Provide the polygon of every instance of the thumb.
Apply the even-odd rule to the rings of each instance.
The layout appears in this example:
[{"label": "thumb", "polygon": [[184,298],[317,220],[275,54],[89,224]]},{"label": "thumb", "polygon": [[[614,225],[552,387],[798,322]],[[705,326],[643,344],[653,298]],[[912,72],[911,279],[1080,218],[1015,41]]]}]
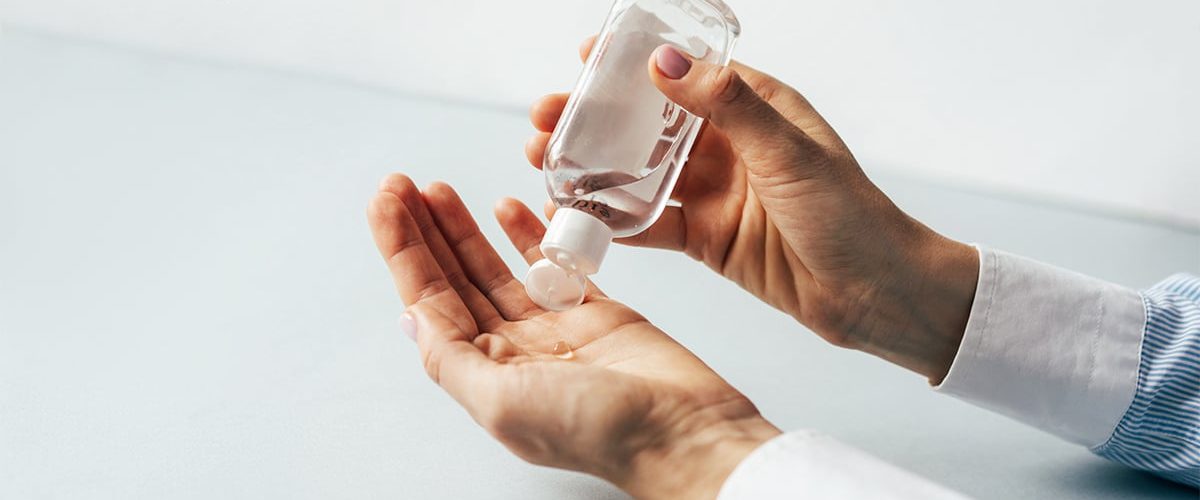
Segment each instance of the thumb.
[{"label": "thumb", "polygon": [[766,101],[732,68],[698,60],[670,45],[662,45],[655,50],[649,61],[649,71],[652,83],[670,100],[693,114],[705,119],[725,134],[756,177],[772,180],[771,185],[811,177],[812,172],[805,171],[805,167],[823,163],[810,161],[825,157],[825,152],[821,146],[788,120]]},{"label": "thumb", "polygon": [[494,401],[494,388],[496,363],[472,343],[472,337],[462,330],[456,323],[436,309],[419,302],[407,308],[400,322],[403,330],[417,342],[423,366],[431,379],[439,385],[474,416],[482,414]]}]

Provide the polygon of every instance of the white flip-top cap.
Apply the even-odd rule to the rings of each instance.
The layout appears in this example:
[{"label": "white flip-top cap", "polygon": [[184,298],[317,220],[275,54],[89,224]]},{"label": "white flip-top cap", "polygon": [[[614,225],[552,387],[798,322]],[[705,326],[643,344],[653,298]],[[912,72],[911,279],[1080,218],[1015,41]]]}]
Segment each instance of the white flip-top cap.
[{"label": "white flip-top cap", "polygon": [[568,208],[559,208],[553,217],[539,247],[545,257],[560,267],[578,274],[589,275],[597,273],[613,237],[611,229],[597,218],[580,210]]},{"label": "white flip-top cap", "polygon": [[545,258],[534,264],[527,273],[525,284],[527,293],[534,302],[545,309],[559,311],[568,309],[581,303],[584,295],[587,275],[593,274],[599,269],[613,236],[611,229],[597,218],[576,209],[560,208],[553,217],[541,244],[540,248]]},{"label": "white flip-top cap", "polygon": [[526,276],[525,285],[527,293],[533,302],[544,309],[554,311],[564,311],[579,305],[585,296],[586,276],[565,270],[546,259],[541,259],[530,268]]}]

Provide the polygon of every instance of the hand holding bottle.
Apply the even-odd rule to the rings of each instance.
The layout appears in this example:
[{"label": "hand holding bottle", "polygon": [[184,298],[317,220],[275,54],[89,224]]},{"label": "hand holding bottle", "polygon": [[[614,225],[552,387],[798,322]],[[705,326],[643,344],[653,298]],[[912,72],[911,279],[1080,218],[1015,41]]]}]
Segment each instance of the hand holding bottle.
[{"label": "hand holding bottle", "polygon": [[[861,349],[939,381],[949,368],[966,322],[974,292],[978,263],[975,249],[939,235],[902,212],[867,178],[844,142],[800,93],[765,74],[738,63],[723,67],[696,60],[669,46],[662,46],[649,58],[647,71],[656,87],[677,104],[708,121],[672,194],[679,207],[668,207],[654,227],[621,243],[681,251],[702,262],[776,308],[786,312],[835,345]],[[532,164],[540,167],[546,144],[568,96],[557,93],[536,102],[530,116],[538,133],[527,143],[526,152]],[[586,41],[580,51],[585,58],[593,41]]]},{"label": "hand holding bottle", "polygon": [[[735,466],[756,447],[780,432],[760,416],[754,405],[687,350],[630,308],[608,298],[589,283],[585,304],[557,314],[534,306],[520,283],[490,245],[455,192],[446,184],[434,184],[421,193],[406,176],[394,175],[384,180],[367,213],[378,248],[386,261],[407,312],[401,326],[416,340],[426,372],[469,412],[472,417],[514,453],[532,463],[586,472],[608,480],[638,498],[712,498]],[[496,216],[516,247],[530,263],[542,258],[538,246],[546,229],[529,209],[512,199],[497,205]]]}]

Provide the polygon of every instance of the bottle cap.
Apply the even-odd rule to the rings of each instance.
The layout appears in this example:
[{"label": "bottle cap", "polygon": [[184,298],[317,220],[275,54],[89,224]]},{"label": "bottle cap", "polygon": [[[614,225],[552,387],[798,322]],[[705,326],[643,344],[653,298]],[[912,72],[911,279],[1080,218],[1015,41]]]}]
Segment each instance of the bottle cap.
[{"label": "bottle cap", "polygon": [[613,236],[611,229],[597,218],[576,209],[560,208],[553,217],[541,243],[540,248],[545,258],[535,263],[528,271],[525,281],[526,292],[536,304],[545,309],[555,311],[563,311],[580,304],[584,297],[587,275],[593,274],[599,269]]},{"label": "bottle cap", "polygon": [[597,273],[613,237],[612,230],[599,219],[585,212],[570,208],[559,208],[553,216],[541,243],[540,248],[545,258],[563,268],[576,274],[589,275]]},{"label": "bottle cap", "polygon": [[533,302],[544,309],[552,311],[565,311],[578,305],[584,300],[586,280],[585,275],[573,273],[556,265],[547,259],[541,259],[530,268],[525,279],[526,291]]}]

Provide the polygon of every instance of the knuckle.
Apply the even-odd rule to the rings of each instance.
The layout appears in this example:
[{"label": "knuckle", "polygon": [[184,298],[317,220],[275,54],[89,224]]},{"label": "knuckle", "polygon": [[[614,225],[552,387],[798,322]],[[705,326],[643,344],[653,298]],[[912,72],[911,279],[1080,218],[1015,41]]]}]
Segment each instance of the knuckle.
[{"label": "knuckle", "polygon": [[748,82],[756,94],[765,101],[770,102],[774,101],[787,86],[773,78],[767,77]]},{"label": "knuckle", "polygon": [[423,366],[430,379],[436,384],[440,384],[440,372],[442,356],[443,356],[441,349],[433,348],[426,352],[423,359]]},{"label": "knuckle", "polygon": [[713,101],[718,103],[727,104],[735,102],[742,98],[742,94],[746,88],[745,83],[733,68],[722,66],[714,69],[709,75],[706,83],[706,87],[709,98]]},{"label": "knuckle", "polygon": [[456,288],[461,288],[467,286],[469,282],[464,271],[459,267],[453,267],[449,269],[443,269],[443,271],[446,281]]},{"label": "knuckle", "polygon": [[486,296],[491,297],[495,296],[495,293],[510,282],[511,275],[503,272],[496,271],[493,275],[483,280],[480,287],[480,291]]},{"label": "knuckle", "polygon": [[444,280],[434,278],[430,278],[429,280],[421,284],[417,289],[416,298],[413,302],[415,303],[420,302],[450,291],[450,285]]},{"label": "knuckle", "polygon": [[[440,231],[433,219],[423,212],[424,208],[423,206],[418,206],[416,211],[409,211],[415,216],[416,223],[421,235],[437,235]],[[423,203],[423,200],[414,200],[410,199],[410,202],[419,203]],[[420,193],[415,193],[414,196],[420,196]]]}]

